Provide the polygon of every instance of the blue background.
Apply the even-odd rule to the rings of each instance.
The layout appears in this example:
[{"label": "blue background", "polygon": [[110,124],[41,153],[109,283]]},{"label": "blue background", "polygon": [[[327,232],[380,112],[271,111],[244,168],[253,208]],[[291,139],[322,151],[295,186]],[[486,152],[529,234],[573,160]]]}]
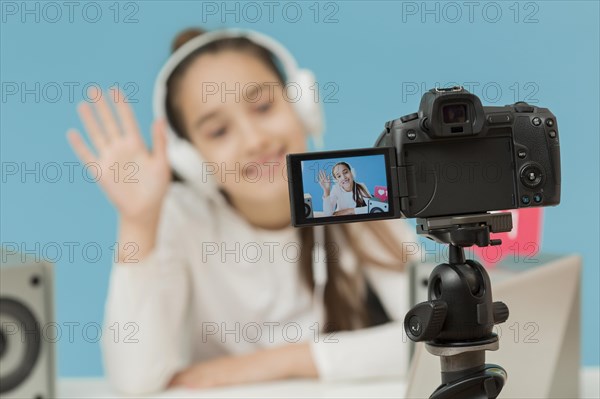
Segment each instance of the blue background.
[{"label": "blue background", "polygon": [[323,211],[323,190],[320,185],[318,179],[318,171],[324,169],[330,179],[333,189],[335,182],[330,171],[337,162],[347,162],[354,170],[356,182],[365,184],[371,195],[373,196],[375,186],[387,186],[385,162],[385,157],[381,155],[366,156],[337,158],[333,158],[318,160],[302,161],[303,188],[303,192],[311,194],[313,203],[313,209],[317,211]]},{"label": "blue background", "polygon": [[[454,83],[465,84],[488,105],[504,105],[522,99],[551,108],[558,120],[562,141],[562,205],[546,210],[542,250],[565,253],[576,252],[584,256],[582,358],[583,365],[599,365],[599,145],[599,5],[597,1],[487,2],[479,2],[471,17],[464,6],[459,13],[439,2],[345,1],[318,4],[319,14],[315,23],[313,2],[298,2],[303,12],[299,22],[292,22],[293,10],[283,19],[281,2],[270,21],[266,11],[255,23],[241,14],[209,15],[201,8],[208,3],[185,1],[141,1],[134,4],[120,3],[116,23],[113,2],[98,2],[103,14],[97,23],[88,22],[82,17],[83,1],[75,11],[72,23],[64,9],[58,21],[50,9],[36,21],[35,16],[5,13],[6,4],[40,6],[44,3],[3,2],[0,46],[2,93],[0,122],[2,167],[13,162],[31,167],[37,162],[77,162],[64,137],[68,127],[82,128],[74,107],[82,99],[81,84],[94,81],[104,86],[133,84],[127,92],[138,101],[133,105],[147,139],[151,120],[151,95],[154,78],[168,55],[170,42],[179,29],[194,25],[207,27],[238,26],[259,30],[277,38],[298,58],[300,65],[312,68],[322,85],[327,126],[326,149],[370,147],[386,121],[416,110],[423,90]],[[1,196],[1,241],[24,244],[28,249],[54,242],[98,243],[103,251],[97,262],[85,261],[96,256],[78,251],[72,260],[63,255],[57,262],[57,315],[59,323],[80,322],[79,328],[70,341],[65,328],[59,343],[59,373],[63,376],[102,375],[99,344],[93,342],[93,329],[85,336],[81,329],[86,323],[101,322],[111,262],[110,247],[116,236],[116,214],[97,186],[77,176],[72,183],[63,176],[58,182],[35,181],[34,176],[3,176]],[[24,83],[32,88],[35,82],[79,82],[73,101],[65,93],[54,103],[50,92],[37,101],[33,96],[6,96],[6,82]],[[93,9],[87,8],[87,19],[94,18]],[[432,15],[423,11],[422,6],[434,10]],[[123,22],[133,12],[131,24]],[[233,9],[242,3],[226,3]]]}]

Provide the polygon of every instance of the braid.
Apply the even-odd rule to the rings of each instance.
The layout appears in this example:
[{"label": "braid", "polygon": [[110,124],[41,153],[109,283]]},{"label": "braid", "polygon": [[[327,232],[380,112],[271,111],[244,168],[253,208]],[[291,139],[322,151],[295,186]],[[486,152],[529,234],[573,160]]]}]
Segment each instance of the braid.
[{"label": "braid", "polygon": [[354,182],[353,197],[357,207],[361,207],[366,206],[366,204],[364,200],[364,196],[362,187],[361,186],[359,190],[359,186],[357,182]]}]

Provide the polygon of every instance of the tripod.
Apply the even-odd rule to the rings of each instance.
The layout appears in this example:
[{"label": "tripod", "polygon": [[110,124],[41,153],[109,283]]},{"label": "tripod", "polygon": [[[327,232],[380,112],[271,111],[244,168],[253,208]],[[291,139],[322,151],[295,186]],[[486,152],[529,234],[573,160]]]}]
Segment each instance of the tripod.
[{"label": "tripod", "polygon": [[449,246],[449,262],[438,265],[431,273],[428,284],[428,301],[416,305],[407,314],[404,320],[404,327],[409,338],[415,342],[424,341],[427,350],[432,354],[440,357],[442,382],[430,397],[435,399],[458,398],[481,399],[497,397],[502,389],[507,377],[506,371],[498,365],[485,364],[485,351],[499,349],[498,336],[492,332],[494,324],[500,324],[508,319],[509,309],[503,302],[493,302],[490,279],[482,265],[475,261],[465,259],[464,247],[475,246],[499,245],[502,241],[490,239],[490,233],[507,232],[512,229],[512,216],[510,212],[492,214],[488,213],[468,215],[417,219],[417,233]]}]

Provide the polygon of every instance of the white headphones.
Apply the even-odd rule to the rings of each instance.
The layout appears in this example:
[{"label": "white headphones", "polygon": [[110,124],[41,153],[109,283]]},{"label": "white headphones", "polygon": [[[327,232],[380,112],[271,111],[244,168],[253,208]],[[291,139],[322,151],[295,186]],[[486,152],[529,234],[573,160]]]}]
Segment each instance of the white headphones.
[{"label": "white headphones", "polygon": [[[224,29],[204,33],[188,41],[173,53],[159,72],[154,88],[153,109],[155,118],[162,118],[168,121],[166,115],[167,81],[176,67],[194,51],[210,43],[227,38],[245,38],[271,52],[281,64],[283,73],[286,78],[286,84],[293,83],[301,90],[299,99],[293,103],[294,108],[312,139],[316,148],[322,148],[322,135],[324,127],[324,119],[320,99],[316,102],[311,92],[311,88],[316,82],[314,75],[310,70],[300,69],[290,52],[281,44],[269,36],[251,30],[233,29]],[[218,191],[213,176],[206,175],[200,153],[187,141],[178,136],[168,122],[168,155],[172,166],[178,174],[193,186],[201,185],[200,191],[205,194],[212,194]]]}]

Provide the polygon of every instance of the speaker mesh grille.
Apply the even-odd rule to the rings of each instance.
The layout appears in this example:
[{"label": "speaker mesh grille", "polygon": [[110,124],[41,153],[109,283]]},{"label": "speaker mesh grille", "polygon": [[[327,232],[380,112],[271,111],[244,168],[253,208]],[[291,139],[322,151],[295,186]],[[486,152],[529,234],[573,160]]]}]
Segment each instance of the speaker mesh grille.
[{"label": "speaker mesh grille", "polygon": [[[10,298],[2,297],[0,300],[0,333],[2,336],[2,350],[0,353],[0,364],[4,363],[11,353],[21,349],[23,354],[15,366],[8,370],[2,367],[0,382],[0,393],[4,393],[10,391],[21,384],[29,375],[33,369],[40,354],[41,338],[39,323],[36,319],[31,311],[22,303]],[[17,348],[17,346],[23,346],[23,348]]]}]

